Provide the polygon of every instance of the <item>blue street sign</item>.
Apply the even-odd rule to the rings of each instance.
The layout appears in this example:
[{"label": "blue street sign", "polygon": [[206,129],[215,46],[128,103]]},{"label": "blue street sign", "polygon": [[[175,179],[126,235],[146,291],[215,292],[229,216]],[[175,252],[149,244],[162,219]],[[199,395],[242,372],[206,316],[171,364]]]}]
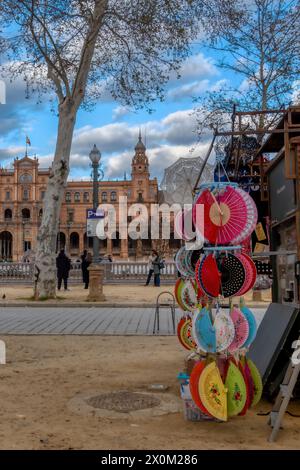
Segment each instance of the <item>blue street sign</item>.
[{"label": "blue street sign", "polygon": [[105,217],[105,211],[103,209],[99,209],[96,211],[93,209],[87,209],[86,213],[86,217],[88,220],[93,219],[101,219]]}]

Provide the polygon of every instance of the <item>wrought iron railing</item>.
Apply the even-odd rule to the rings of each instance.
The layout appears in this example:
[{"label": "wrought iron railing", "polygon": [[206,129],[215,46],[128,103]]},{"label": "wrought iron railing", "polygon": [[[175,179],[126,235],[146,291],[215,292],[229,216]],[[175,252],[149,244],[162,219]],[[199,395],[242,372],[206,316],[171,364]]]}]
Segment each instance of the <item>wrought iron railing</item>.
[{"label": "wrought iron railing", "polygon": [[[115,261],[111,263],[107,262],[103,264],[104,270],[104,283],[129,283],[133,282],[138,283],[142,283],[146,280],[148,272],[148,262]],[[2,262],[0,265],[0,284],[12,283],[25,284],[29,284],[33,283],[34,265],[31,263]],[[162,281],[171,282],[176,278],[177,272],[174,262],[166,262],[165,267],[161,272],[161,277]],[[70,283],[82,283],[82,278],[81,263],[73,261],[69,276]]]}]

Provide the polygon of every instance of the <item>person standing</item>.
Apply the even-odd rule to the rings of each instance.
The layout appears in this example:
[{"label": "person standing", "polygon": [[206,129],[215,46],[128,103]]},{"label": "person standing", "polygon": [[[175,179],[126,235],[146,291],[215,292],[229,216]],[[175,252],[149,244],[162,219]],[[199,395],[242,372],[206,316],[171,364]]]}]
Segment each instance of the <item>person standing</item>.
[{"label": "person standing", "polygon": [[88,268],[92,262],[92,257],[90,253],[87,253],[85,257],[82,257],[82,265],[83,281],[85,285],[84,288],[87,289],[88,289],[89,285],[89,272]]},{"label": "person standing", "polygon": [[153,262],[154,280],[154,284],[156,287],[160,287],[160,272],[162,268],[163,270],[164,264],[162,260],[162,259],[158,253],[156,251],[156,256]]},{"label": "person standing", "polygon": [[66,255],[64,251],[64,249],[62,249],[56,259],[57,274],[58,282],[58,290],[60,290],[62,283],[63,280],[64,282],[64,290],[67,291],[68,287],[67,283],[68,283],[69,272],[71,268],[71,261]]},{"label": "person standing", "polygon": [[80,256],[81,263],[82,277],[82,282],[85,283],[85,276],[86,278],[85,273],[86,275],[85,268],[85,260],[87,256],[87,252],[88,253],[86,249],[82,252],[84,253]]},{"label": "person standing", "polygon": [[151,280],[152,276],[153,272],[154,274],[154,269],[153,262],[158,254],[155,250],[152,250],[152,252],[148,259],[148,276],[146,281],[145,286],[148,286]]}]

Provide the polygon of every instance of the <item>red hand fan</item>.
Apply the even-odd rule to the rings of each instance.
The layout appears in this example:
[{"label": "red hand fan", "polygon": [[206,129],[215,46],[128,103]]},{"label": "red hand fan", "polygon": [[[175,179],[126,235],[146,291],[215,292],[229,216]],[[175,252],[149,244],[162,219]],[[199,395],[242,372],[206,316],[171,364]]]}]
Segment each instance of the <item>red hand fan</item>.
[{"label": "red hand fan", "polygon": [[210,255],[205,256],[198,266],[198,269],[196,269],[196,278],[197,282],[202,290],[210,297],[216,297],[220,294],[221,282],[221,275],[218,269],[217,265],[216,260],[212,254],[208,254]]},{"label": "red hand fan", "polygon": [[209,416],[211,416],[211,415],[204,406],[201,400],[199,392],[199,382],[200,376],[202,372],[205,368],[206,366],[206,362],[204,361],[199,361],[194,367],[191,373],[189,382],[191,395],[193,400],[196,405],[201,411]]},{"label": "red hand fan", "polygon": [[[199,196],[193,209],[194,224],[198,230],[204,237],[207,241],[213,244],[228,244],[242,233],[248,222],[248,214],[246,202],[242,195],[232,187],[228,186],[218,192],[214,193],[208,189],[204,190]],[[203,204],[204,206],[204,227],[196,219],[196,204]]]}]

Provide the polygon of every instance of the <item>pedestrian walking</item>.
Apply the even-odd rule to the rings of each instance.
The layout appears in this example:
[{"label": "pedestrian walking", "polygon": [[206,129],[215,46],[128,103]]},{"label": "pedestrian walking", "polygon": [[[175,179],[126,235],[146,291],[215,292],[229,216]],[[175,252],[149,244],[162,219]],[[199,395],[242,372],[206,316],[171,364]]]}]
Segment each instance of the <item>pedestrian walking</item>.
[{"label": "pedestrian walking", "polygon": [[160,274],[161,270],[165,267],[164,261],[163,260],[157,252],[156,253],[156,257],[153,262],[154,280],[154,284],[156,287],[160,287]]},{"label": "pedestrian walking", "polygon": [[61,289],[62,281],[64,281],[64,291],[69,290],[68,287],[68,282],[69,272],[71,268],[71,261],[66,255],[64,251],[64,249],[62,249],[56,259],[57,274],[58,282],[58,290],[60,290]]},{"label": "pedestrian walking", "polygon": [[82,268],[83,278],[84,288],[87,289],[88,289],[89,285],[89,272],[88,268],[92,262],[92,257],[90,253],[87,253],[85,257],[82,258]]},{"label": "pedestrian walking", "polygon": [[154,272],[154,269],[153,262],[156,258],[158,254],[155,250],[152,250],[151,254],[148,259],[148,274],[147,279],[145,285],[146,286],[148,286],[151,280],[152,276]]}]

